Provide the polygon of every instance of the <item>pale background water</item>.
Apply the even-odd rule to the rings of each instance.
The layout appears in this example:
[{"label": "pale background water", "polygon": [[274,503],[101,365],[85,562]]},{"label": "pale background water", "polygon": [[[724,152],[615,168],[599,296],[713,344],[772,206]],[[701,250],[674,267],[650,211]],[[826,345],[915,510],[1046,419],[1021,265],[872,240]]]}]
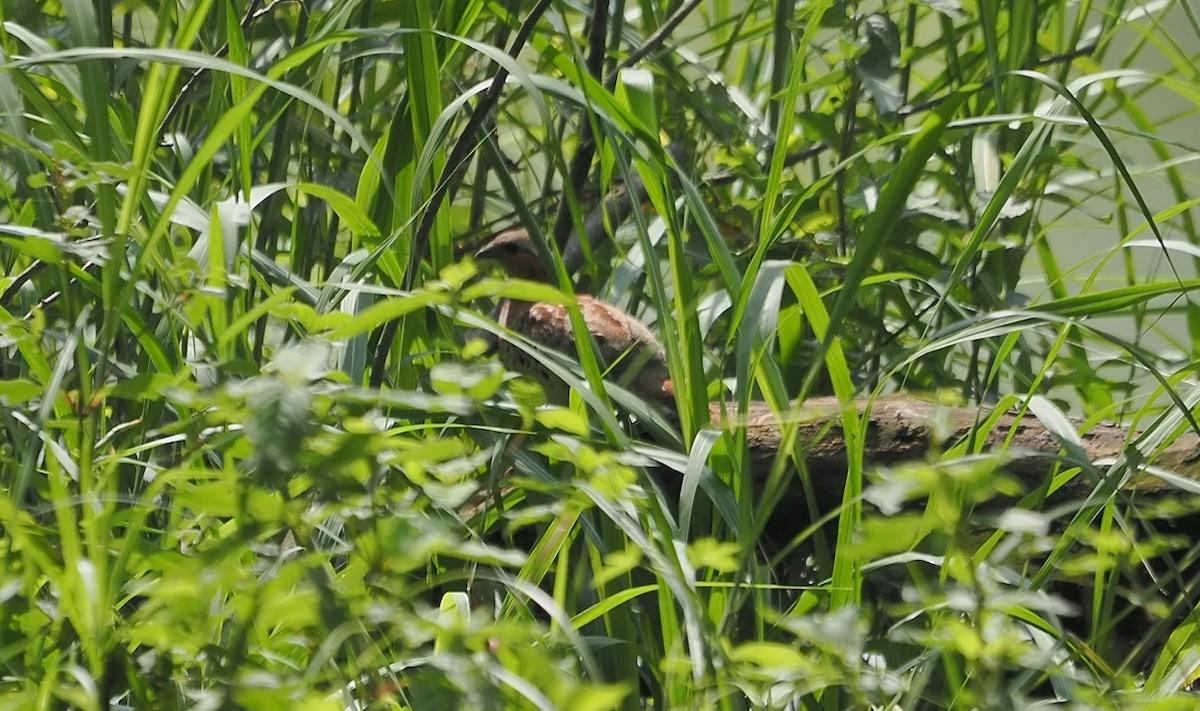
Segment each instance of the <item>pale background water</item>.
[{"label": "pale background water", "polygon": [[[1071,270],[1066,281],[1068,291],[1077,294],[1098,270],[1093,290],[1123,286],[1126,282],[1126,257],[1131,258],[1136,279],[1141,283],[1156,280],[1189,279],[1197,275],[1196,261],[1185,251],[1161,249],[1127,189],[1122,192],[1130,232],[1141,230],[1132,241],[1155,245],[1129,248],[1100,267],[1100,261],[1126,238],[1115,219],[1114,165],[1094,136],[1083,137],[1075,155],[1103,174],[1065,193],[1083,204],[1072,208],[1044,202],[1040,215],[1061,270]],[[1154,135],[1166,144],[1189,198],[1200,195],[1200,106],[1179,94],[1197,89],[1195,84],[1178,86],[1153,85],[1134,102],[1150,121]],[[1090,318],[1090,325],[1122,339],[1132,340],[1148,351],[1169,356],[1179,369],[1190,369],[1198,350],[1191,342],[1179,298],[1153,301],[1140,327],[1131,315]],[[1177,198],[1165,175],[1150,139],[1111,130],[1109,135],[1153,215],[1177,203]],[[1170,71],[1172,65],[1152,44],[1170,38],[1193,62],[1200,53],[1200,41],[1180,4],[1173,6],[1158,27],[1146,19],[1136,25],[1153,37],[1149,49],[1143,49],[1129,68],[1153,74]],[[1090,344],[1094,365],[1116,356],[1124,364],[1105,367],[1103,374],[1127,373],[1135,383],[1138,403],[1152,394],[1158,383],[1141,365],[1134,365],[1116,348],[1094,342]],[[1105,70],[1122,68],[1117,65],[1143,33],[1131,25],[1121,30],[1104,63]],[[1022,292],[1035,298],[1045,292],[1045,279],[1036,255],[1031,254],[1021,285]],[[1160,235],[1168,242],[1192,244],[1181,215],[1158,221]],[[1135,132],[1138,126],[1123,113],[1113,112],[1102,123]],[[1177,385],[1182,393],[1195,386],[1196,379],[1191,377]],[[1124,88],[1130,96],[1145,89],[1145,82]],[[1200,213],[1193,207],[1192,216],[1200,225]],[[1192,294],[1193,303],[1200,303],[1200,295]]]}]

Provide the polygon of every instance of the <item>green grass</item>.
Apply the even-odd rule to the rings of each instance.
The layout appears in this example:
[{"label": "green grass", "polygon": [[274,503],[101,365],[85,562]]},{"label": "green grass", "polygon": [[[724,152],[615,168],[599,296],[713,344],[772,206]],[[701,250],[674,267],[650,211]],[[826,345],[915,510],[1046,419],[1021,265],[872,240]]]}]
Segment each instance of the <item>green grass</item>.
[{"label": "green grass", "polygon": [[[1189,3],[969,3],[593,3],[69,3],[0,5],[0,708],[654,708],[1021,708],[1052,699],[1072,708],[1192,708],[1185,688],[1197,677],[1194,484],[1167,477],[1173,495],[1137,499],[1120,488],[1165,446],[1196,430],[1200,239],[1194,218],[1200,21]],[[579,393],[567,408],[544,408],[536,385],[508,375],[467,331],[504,332],[486,316],[497,297],[574,291],[596,294],[642,318],[663,341],[678,395],[678,431],[662,432],[638,397],[609,386],[580,322],[578,367],[526,343]],[[873,435],[852,401],[897,394],[1025,410],[1057,435],[1064,447],[1043,488],[1023,492],[1003,471],[1011,453],[982,447],[993,421],[983,409],[975,433],[915,463],[879,468],[868,456]],[[581,271],[540,292],[482,273],[463,255],[494,230],[519,223],[555,258],[602,194],[636,176],[647,186],[647,206],[612,228]],[[817,506],[822,472],[808,461],[793,400],[836,395],[848,461],[839,506]],[[763,401],[785,421],[779,458],[764,469],[751,458],[744,426],[721,433],[708,420],[708,403],[726,401],[734,425]],[[1087,462],[1067,415],[1126,424],[1135,434],[1114,461]]]}]

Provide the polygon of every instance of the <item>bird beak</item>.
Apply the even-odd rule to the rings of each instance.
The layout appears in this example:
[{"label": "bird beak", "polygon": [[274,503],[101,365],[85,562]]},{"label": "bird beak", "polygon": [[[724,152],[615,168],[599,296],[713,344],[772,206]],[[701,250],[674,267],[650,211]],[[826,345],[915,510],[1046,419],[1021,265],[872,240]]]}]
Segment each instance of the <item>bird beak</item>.
[{"label": "bird beak", "polygon": [[499,261],[496,257],[497,244],[494,244],[495,235],[491,235],[474,253],[474,259],[477,261]]}]

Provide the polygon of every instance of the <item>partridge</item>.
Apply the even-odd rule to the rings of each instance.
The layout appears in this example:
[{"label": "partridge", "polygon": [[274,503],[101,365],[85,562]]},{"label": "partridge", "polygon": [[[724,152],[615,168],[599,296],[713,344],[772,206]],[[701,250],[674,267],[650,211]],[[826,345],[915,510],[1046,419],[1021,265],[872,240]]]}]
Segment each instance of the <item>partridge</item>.
[{"label": "partridge", "polygon": [[[671,412],[675,409],[674,387],[671,381],[663,347],[641,322],[618,308],[590,296],[580,294],[577,300],[582,317],[598,348],[603,366],[611,366],[617,380],[643,399]],[[537,343],[573,358],[579,357],[567,307],[557,304],[506,299],[499,306],[497,320],[500,325]],[[545,283],[551,283],[526,232],[522,230],[510,230],[496,236],[477,252],[476,259],[499,263],[510,277]],[[512,343],[503,339],[497,344],[499,357],[507,369],[538,379],[551,402],[565,402],[569,392],[565,383],[532,357]]]}]

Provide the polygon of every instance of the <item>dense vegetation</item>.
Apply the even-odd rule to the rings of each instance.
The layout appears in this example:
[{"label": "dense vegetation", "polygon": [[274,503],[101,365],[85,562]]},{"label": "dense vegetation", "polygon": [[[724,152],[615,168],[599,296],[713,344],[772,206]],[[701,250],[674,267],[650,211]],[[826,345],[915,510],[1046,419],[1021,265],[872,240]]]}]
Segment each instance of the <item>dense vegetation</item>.
[{"label": "dense vegetation", "polygon": [[[985,0],[585,2],[579,0],[57,2],[0,3],[0,709],[717,708],[1026,708],[1040,700],[1072,708],[1194,708],[1186,688],[1200,672],[1190,481],[1166,477],[1175,495],[1137,500],[1119,486],[1191,428],[1200,340],[1194,187],[1200,20],[1190,2]],[[612,224],[578,276],[560,272],[560,287],[597,294],[639,316],[664,342],[680,406],[677,424],[657,427],[636,397],[607,387],[585,337],[570,408],[545,407],[537,385],[506,373],[472,333],[501,334],[487,315],[497,297],[548,293],[483,272],[464,256],[488,234],[518,223],[555,256],[604,194],[637,178],[649,197],[624,225]],[[902,392],[988,408],[1033,411],[1063,438],[1064,449],[1041,489],[1021,492],[1002,470],[1008,455],[968,438],[912,465],[882,470],[863,460],[865,430],[852,399]],[[793,425],[792,399],[840,397],[847,463],[843,505],[820,511],[784,495],[809,487],[803,443],[786,447],[768,472],[755,470],[741,427],[721,435],[709,422],[708,402],[724,400],[735,414],[762,400]],[[1117,420],[1133,431],[1123,456],[1094,464],[1071,444],[1077,427]],[[1067,483],[1086,482],[1086,498],[1051,499]]]}]

